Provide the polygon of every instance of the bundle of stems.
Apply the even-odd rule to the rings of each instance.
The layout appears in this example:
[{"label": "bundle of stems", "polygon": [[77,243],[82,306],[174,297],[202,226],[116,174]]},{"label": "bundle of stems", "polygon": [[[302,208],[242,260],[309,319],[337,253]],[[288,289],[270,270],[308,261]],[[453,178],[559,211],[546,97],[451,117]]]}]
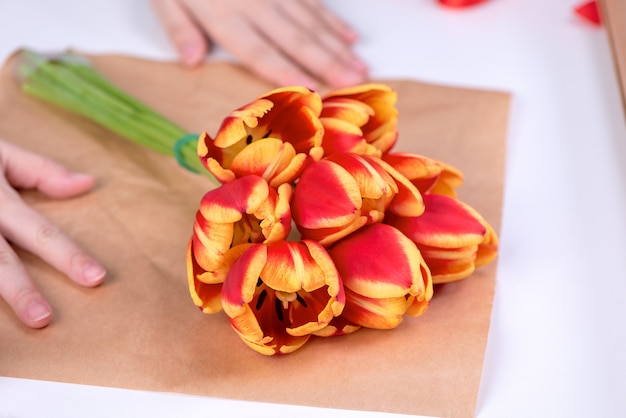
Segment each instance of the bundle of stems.
[{"label": "bundle of stems", "polygon": [[17,72],[23,92],[83,116],[127,139],[166,155],[175,157],[181,165],[192,171],[204,174],[212,178],[211,174],[204,168],[197,154],[197,135],[193,135],[156,112],[146,105],[115,86],[91,66],[86,58],[71,52],[67,52],[49,57],[24,48],[20,53],[17,64]]}]

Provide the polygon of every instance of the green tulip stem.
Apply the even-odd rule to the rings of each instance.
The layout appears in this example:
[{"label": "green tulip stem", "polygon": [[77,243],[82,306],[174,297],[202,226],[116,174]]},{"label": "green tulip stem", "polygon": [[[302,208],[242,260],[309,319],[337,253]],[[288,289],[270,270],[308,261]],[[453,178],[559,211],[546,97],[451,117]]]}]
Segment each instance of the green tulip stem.
[{"label": "green tulip stem", "polygon": [[144,104],[118,88],[96,71],[84,57],[68,52],[50,58],[27,49],[20,51],[17,71],[23,92],[87,118],[125,138],[169,156],[175,157],[181,165],[192,171],[206,175],[215,180],[202,164],[197,155],[196,147],[197,141],[189,140],[189,132],[173,123]]}]

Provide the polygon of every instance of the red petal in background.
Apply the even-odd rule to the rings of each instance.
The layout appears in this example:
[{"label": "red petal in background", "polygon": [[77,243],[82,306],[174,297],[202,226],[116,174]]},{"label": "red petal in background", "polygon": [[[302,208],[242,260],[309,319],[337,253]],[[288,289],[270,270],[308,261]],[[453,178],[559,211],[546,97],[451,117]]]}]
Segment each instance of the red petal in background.
[{"label": "red petal in background", "polygon": [[457,8],[461,8],[475,5],[483,2],[486,0],[438,0],[440,4],[444,5],[445,6]]},{"label": "red petal in background", "polygon": [[601,19],[598,6],[597,1],[589,1],[585,3],[581,4],[574,9],[575,13],[584,19],[588,21],[597,25],[601,25]]}]

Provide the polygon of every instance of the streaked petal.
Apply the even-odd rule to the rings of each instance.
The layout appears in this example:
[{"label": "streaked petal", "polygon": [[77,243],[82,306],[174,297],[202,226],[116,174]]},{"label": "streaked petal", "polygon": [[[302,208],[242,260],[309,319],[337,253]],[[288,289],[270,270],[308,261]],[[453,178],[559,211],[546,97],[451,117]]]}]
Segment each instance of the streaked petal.
[{"label": "streaked petal", "polygon": [[368,144],[363,137],[363,133],[359,127],[349,122],[340,119],[324,118],[320,118],[324,128],[324,135],[322,143],[325,155],[330,155],[347,152],[354,152],[361,153]]},{"label": "streaked petal", "polygon": [[342,317],[361,326],[377,329],[392,329],[397,327],[403,320],[403,316],[409,307],[409,303],[404,296],[385,298],[374,298],[363,296],[346,288],[346,305],[342,314]]},{"label": "streaked petal", "polygon": [[222,302],[224,310],[228,316],[233,318],[246,313],[247,304],[250,303],[255,296],[255,289],[262,270],[267,260],[267,247],[262,244],[255,244],[243,254],[231,268],[228,275],[222,290]]},{"label": "streaked petal", "polygon": [[385,196],[390,197],[395,194],[398,190],[396,183],[392,177],[380,166],[379,162],[369,157],[350,153],[342,153],[327,157],[326,161],[331,161],[346,169],[355,180],[359,187],[359,191],[362,198],[373,199],[379,199]]},{"label": "streaked petal", "polygon": [[457,197],[456,189],[462,185],[463,181],[463,175],[461,171],[452,165],[439,161],[442,171],[436,182],[431,189],[429,193],[446,195],[452,197]]},{"label": "streaked petal", "polygon": [[421,265],[422,256],[414,243],[398,230],[386,224],[374,224],[364,227],[336,243],[329,251],[346,288],[367,297],[378,298],[403,297],[408,294],[419,294],[424,292]]},{"label": "streaked petal", "polygon": [[353,177],[342,167],[329,161],[321,160],[307,166],[302,173],[296,185],[291,208],[293,218],[297,225],[306,229],[314,229],[339,227],[349,224],[358,216],[358,212],[362,204],[359,188]]},{"label": "streaked petal", "polygon": [[298,226],[298,229],[303,239],[312,240],[317,242],[324,247],[328,247],[337,241],[345,237],[367,224],[370,220],[370,216],[360,216],[360,209],[357,216],[349,223],[340,227],[328,228],[308,229]]},{"label": "streaked petal", "polygon": [[257,176],[246,176],[224,184],[220,187],[212,190],[205,194],[200,203],[200,211],[205,219],[211,222],[220,223],[233,223],[239,221],[245,213],[251,214],[258,209],[268,197],[269,193],[269,187],[266,181]]},{"label": "streaked petal", "polygon": [[437,284],[460,280],[469,277],[475,270],[475,265],[477,246],[473,246],[456,249],[449,249],[433,248],[419,245],[422,254],[431,271],[433,283]]},{"label": "streaked petal", "polygon": [[481,214],[472,207],[464,202],[460,202],[466,210],[474,216],[486,229],[483,240],[478,246],[475,263],[476,267],[484,266],[494,260],[497,255],[499,243],[498,237],[496,233],[489,223],[484,218]]},{"label": "streaked petal", "polygon": [[249,133],[250,128],[254,128],[258,126],[259,119],[268,113],[274,107],[274,103],[270,100],[260,98],[249,103],[235,110],[227,117],[223,121],[215,138],[215,146],[221,148],[227,148],[241,141],[245,141]]},{"label": "streaked petal", "polygon": [[292,191],[291,185],[285,183],[280,185],[276,191],[270,187],[270,193],[266,202],[259,207],[254,213],[255,217],[261,220],[259,225],[265,238],[263,243],[267,244],[286,239],[291,231],[292,224],[290,202]]},{"label": "streaked petal", "polygon": [[330,337],[346,335],[351,334],[361,329],[361,326],[352,322],[348,320],[343,316],[339,316],[332,319],[330,323],[325,327],[319,330],[312,333],[312,335],[323,337]]},{"label": "streaked petal", "polygon": [[196,262],[200,267],[206,271],[213,271],[219,267],[223,262],[223,257],[225,253],[231,246],[233,239],[234,225],[231,223],[212,223],[206,220],[198,210],[196,215],[196,219],[193,226],[193,233],[192,237],[193,247],[193,255]]},{"label": "streaked petal", "polygon": [[222,284],[207,284],[198,280],[197,276],[203,273],[203,269],[198,266],[194,259],[193,254],[192,243],[190,239],[188,246],[186,259],[188,284],[190,295],[195,305],[199,307],[204,313],[214,313],[222,310],[221,299],[221,292]]},{"label": "streaked petal", "polygon": [[444,195],[427,194],[423,196],[426,211],[421,216],[413,217],[387,217],[385,222],[396,227],[417,244],[441,248],[456,248],[477,245],[481,242],[486,231],[484,226],[455,199]]},{"label": "streaked petal", "polygon": [[245,243],[243,244],[235,245],[224,253],[221,264],[213,270],[206,271],[195,276],[200,281],[207,284],[220,284],[224,282],[229,271],[232,266],[239,258],[246,251],[254,244],[250,243]]},{"label": "streaked petal", "polygon": [[339,98],[359,101],[365,104],[372,109],[374,113],[370,117],[367,123],[361,126],[363,135],[367,142],[373,145],[384,153],[388,151],[395,143],[397,139],[397,126],[398,112],[396,108],[397,97],[397,93],[387,85],[381,84],[364,84],[362,85],[336,90],[328,94],[323,97],[323,104],[327,101],[335,101]]},{"label": "streaked petal", "polygon": [[374,109],[362,101],[352,99],[345,97],[328,97],[323,102],[323,107],[319,118],[329,118],[343,120],[357,127],[365,125],[374,114]]},{"label": "streaked petal", "polygon": [[298,153],[303,153],[307,154],[312,147],[319,147],[322,141],[323,129],[319,117],[322,105],[320,96],[315,92],[300,86],[293,86],[276,89],[260,97],[260,99],[271,101],[274,105],[271,111],[264,115],[255,128],[248,131],[252,141],[272,136],[291,143]]},{"label": "streaked petal", "polygon": [[378,159],[379,164],[393,179],[397,186],[397,193],[389,203],[387,208],[389,212],[399,216],[420,216],[425,210],[422,196],[418,189],[403,174],[399,172],[392,166],[383,160]]},{"label": "streaked petal", "polygon": [[292,145],[275,138],[270,137],[252,143],[245,148],[234,158],[230,167],[236,177],[242,177],[248,175],[256,175],[265,179],[271,186],[276,187],[283,183],[291,183],[296,177],[302,169],[307,158],[306,154],[296,154],[295,150]]},{"label": "streaked petal", "polygon": [[428,308],[431,300],[434,294],[434,281],[431,272],[430,266],[428,266],[425,259],[422,254],[421,264],[422,278],[424,286],[424,292],[415,295],[411,295],[407,298],[408,306],[406,313],[406,315],[413,316],[415,317],[424,314]]},{"label": "streaked petal", "polygon": [[442,169],[440,163],[430,158],[419,155],[407,153],[388,153],[383,155],[382,159],[411,181],[412,184],[416,186],[419,191],[423,194],[429,191],[434,185],[440,175]]},{"label": "streaked petal", "polygon": [[210,173],[222,184],[224,184],[233,181],[236,177],[235,173],[231,170],[223,168],[221,164],[217,160],[213,158],[207,158],[204,162],[205,166]]}]

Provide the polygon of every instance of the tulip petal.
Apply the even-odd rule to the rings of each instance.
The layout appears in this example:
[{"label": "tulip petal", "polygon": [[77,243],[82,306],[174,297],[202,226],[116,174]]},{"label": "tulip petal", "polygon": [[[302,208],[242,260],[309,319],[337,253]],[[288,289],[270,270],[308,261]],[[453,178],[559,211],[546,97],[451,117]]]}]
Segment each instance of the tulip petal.
[{"label": "tulip petal", "polygon": [[308,229],[298,226],[298,229],[303,239],[312,240],[317,242],[324,247],[328,247],[337,241],[349,235],[368,223],[372,217],[368,216],[362,216],[358,215],[351,223],[339,227],[331,228]]},{"label": "tulip petal", "polygon": [[487,262],[495,257],[497,240],[493,231],[477,212],[467,205],[449,196],[433,194],[424,194],[425,211],[423,215],[416,217],[398,217],[390,216],[386,217],[385,222],[398,228],[416,244],[430,269],[434,283],[443,283],[463,279],[474,273],[479,248],[481,248],[481,263]]},{"label": "tulip petal", "polygon": [[222,148],[227,148],[241,141],[245,141],[248,136],[250,128],[254,128],[258,126],[259,119],[265,115],[274,107],[274,103],[270,100],[264,99],[257,99],[246,105],[235,110],[227,117],[223,121],[215,138],[215,146]]},{"label": "tulip petal", "polygon": [[362,228],[335,244],[329,251],[346,288],[367,297],[378,298],[403,297],[407,294],[419,294],[424,292],[424,283],[422,277],[421,255],[414,243],[398,230],[386,224],[374,224]]},{"label": "tulip petal", "polygon": [[455,199],[444,195],[428,194],[423,196],[426,211],[421,216],[413,217],[387,217],[385,222],[399,229],[417,244],[441,248],[456,248],[477,245],[481,242],[486,231],[485,227]]},{"label": "tulip petal", "polygon": [[292,204],[292,216],[297,225],[306,229],[314,229],[340,227],[351,223],[358,215],[362,202],[358,186],[353,177],[342,167],[329,161],[321,160],[307,166],[302,173],[295,188]]},{"label": "tulip petal", "polygon": [[228,183],[234,180],[236,177],[235,173],[231,170],[223,168],[217,160],[213,158],[208,158],[203,161],[208,171],[222,184]]},{"label": "tulip petal", "polygon": [[390,213],[401,216],[420,216],[424,211],[424,204],[422,196],[416,186],[412,183],[401,173],[385,161],[379,159],[378,162],[381,167],[392,177],[396,184],[398,191],[389,204],[387,208]]},{"label": "tulip petal", "polygon": [[188,287],[190,292],[190,295],[195,305],[202,309],[203,313],[214,313],[222,310],[221,299],[221,292],[222,284],[207,284],[202,282],[197,279],[198,275],[202,274],[203,270],[194,262],[192,244],[191,239],[188,245],[186,258],[187,266]]},{"label": "tulip petal", "polygon": [[338,98],[359,101],[365,104],[374,111],[365,125],[360,126],[366,141],[371,144],[384,153],[388,151],[394,145],[397,140],[397,127],[398,112],[395,106],[397,101],[397,93],[388,86],[383,84],[364,84],[333,91],[323,97],[323,103],[330,101],[335,102]]},{"label": "tulip petal", "polygon": [[339,119],[325,118],[320,118],[324,129],[324,135],[322,143],[325,155],[331,155],[339,153],[349,152],[364,153],[368,144],[363,137],[363,134],[360,128],[347,121]]},{"label": "tulip petal", "polygon": [[347,320],[365,327],[377,329],[392,329],[397,327],[403,321],[403,316],[407,310],[409,303],[404,296],[385,298],[374,298],[363,296],[346,288],[346,305],[342,314]]},{"label": "tulip petal", "polygon": [[[325,159],[338,164],[349,172],[357,183],[362,199],[361,214],[368,216],[367,223],[372,223],[381,222],[389,205],[395,198],[398,192],[398,185],[394,179],[381,164],[387,164],[381,160],[373,157],[351,153],[333,154]],[[418,197],[421,203],[421,197],[418,192]]]},{"label": "tulip petal", "polygon": [[355,180],[359,187],[359,191],[362,198],[373,199],[379,199],[385,196],[390,197],[395,194],[398,190],[396,183],[392,177],[380,166],[379,162],[371,158],[351,153],[343,153],[330,156],[326,159],[335,163],[346,169]]},{"label": "tulip petal", "polygon": [[229,270],[239,257],[253,245],[252,243],[245,243],[243,244],[235,245],[224,253],[221,264],[213,270],[206,271],[203,273],[196,275],[197,280],[207,284],[222,284],[225,280]]},{"label": "tulip petal", "polygon": [[475,263],[476,267],[484,266],[494,260],[497,255],[499,243],[498,237],[494,230],[481,214],[472,207],[465,203],[461,202],[464,208],[476,218],[486,229],[483,240],[478,246]]},{"label": "tulip petal", "polygon": [[475,270],[475,263],[477,246],[466,247],[458,249],[448,249],[432,248],[421,245],[419,247],[431,271],[433,283],[437,284],[460,280],[469,277]]},{"label": "tulip petal", "polygon": [[298,153],[308,153],[310,149],[321,145],[323,130],[319,117],[322,106],[321,99],[317,93],[300,86],[295,86],[276,89],[260,97],[259,100],[267,100],[273,103],[273,108],[262,116],[257,125],[252,129],[248,129],[249,140],[253,141],[267,137],[272,136],[291,143]]},{"label": "tulip petal", "polygon": [[249,145],[240,152],[233,160],[230,168],[236,177],[242,177],[248,175],[257,175],[269,182],[271,186],[276,187],[283,183],[291,183],[296,177],[302,169],[307,158],[307,154],[296,154],[295,150],[292,145],[275,138],[270,137],[255,142]]},{"label": "tulip petal", "polygon": [[201,201],[200,208],[203,217],[211,222],[220,223],[233,223],[241,220],[242,214],[246,213],[251,214],[261,206],[266,200],[269,194],[269,188],[267,182],[258,176],[246,176],[222,185],[221,187],[212,190],[205,194]]},{"label": "tulip petal", "polygon": [[439,161],[441,168],[441,172],[436,182],[431,189],[429,193],[445,195],[456,198],[457,194],[456,189],[462,185],[463,181],[463,175],[461,171],[453,166],[443,162]]},{"label": "tulip petal", "polygon": [[292,191],[291,185],[285,183],[280,185],[276,191],[270,188],[270,193],[266,202],[259,207],[254,213],[255,217],[261,220],[259,226],[265,239],[263,242],[267,244],[286,239],[291,231],[292,224],[290,202]]},{"label": "tulip petal", "polygon": [[323,337],[330,337],[346,335],[351,334],[361,329],[361,326],[352,322],[348,320],[343,316],[339,316],[332,319],[330,323],[325,327],[319,330],[312,333],[312,335]]},{"label": "tulip petal", "polygon": [[193,246],[193,255],[197,264],[206,271],[213,271],[219,267],[222,263],[224,254],[232,246],[234,227],[232,223],[221,224],[208,222],[198,210],[196,216],[196,220],[193,227],[193,234],[192,238]]},{"label": "tulip petal", "polygon": [[433,187],[441,173],[442,169],[440,164],[436,161],[427,157],[414,154],[404,153],[387,153],[382,156],[382,159],[407,178],[423,194],[428,192]]},{"label": "tulip petal", "polygon": [[373,109],[365,103],[360,101],[344,97],[328,97],[323,102],[323,107],[320,116],[321,119],[326,118],[337,119],[345,121],[357,127],[360,127],[366,124],[375,113]]}]

